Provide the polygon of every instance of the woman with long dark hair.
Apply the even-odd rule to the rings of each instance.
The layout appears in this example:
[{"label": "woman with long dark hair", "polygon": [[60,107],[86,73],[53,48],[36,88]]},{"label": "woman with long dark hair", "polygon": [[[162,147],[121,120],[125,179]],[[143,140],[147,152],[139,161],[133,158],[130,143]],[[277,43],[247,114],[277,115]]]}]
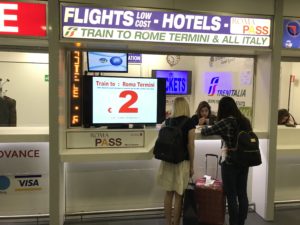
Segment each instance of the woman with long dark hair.
[{"label": "woman with long dark hair", "polygon": [[191,118],[195,126],[198,125],[210,125],[214,124],[215,120],[216,120],[216,116],[212,114],[211,107],[207,101],[201,101],[199,104],[195,113]]},{"label": "woman with long dark hair", "polygon": [[297,124],[293,116],[289,112],[287,109],[279,109],[278,112],[278,125],[294,126],[298,125]]},{"label": "woman with long dark hair", "polygon": [[249,168],[236,165],[230,161],[229,150],[234,149],[236,144],[238,131],[241,130],[245,130],[250,131],[252,128],[250,121],[240,112],[233,98],[225,96],[219,102],[217,117],[217,122],[210,127],[204,127],[201,131],[201,135],[220,135],[222,139],[222,159],[221,166],[223,186],[225,194],[227,199],[229,215],[229,225],[244,225],[247,217],[248,211],[247,181]]}]

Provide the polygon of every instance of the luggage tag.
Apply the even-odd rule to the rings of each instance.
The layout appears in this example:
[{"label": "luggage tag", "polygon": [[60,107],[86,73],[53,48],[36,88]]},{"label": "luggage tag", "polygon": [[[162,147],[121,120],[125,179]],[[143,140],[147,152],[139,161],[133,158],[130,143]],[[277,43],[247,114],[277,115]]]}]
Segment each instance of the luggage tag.
[{"label": "luggage tag", "polygon": [[204,185],[206,186],[210,186],[214,184],[215,180],[214,180],[210,177],[212,176],[204,175],[205,180],[205,184]]}]

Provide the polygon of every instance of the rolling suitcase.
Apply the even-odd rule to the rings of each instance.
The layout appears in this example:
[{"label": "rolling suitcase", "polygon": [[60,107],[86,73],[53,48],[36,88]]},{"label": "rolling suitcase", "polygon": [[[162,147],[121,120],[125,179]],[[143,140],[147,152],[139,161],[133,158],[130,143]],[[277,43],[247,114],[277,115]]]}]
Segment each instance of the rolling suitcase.
[{"label": "rolling suitcase", "polygon": [[[215,180],[213,184],[207,185],[206,182],[206,178],[205,177],[196,180],[195,184],[195,194],[197,205],[197,213],[198,217],[199,225],[223,225],[225,220],[225,198],[222,186],[222,182],[217,179]],[[206,174],[207,172],[207,160],[208,156],[216,157],[216,167],[217,165],[216,174],[216,179],[218,177],[218,159],[219,159],[218,155],[212,154],[206,154]]]}]

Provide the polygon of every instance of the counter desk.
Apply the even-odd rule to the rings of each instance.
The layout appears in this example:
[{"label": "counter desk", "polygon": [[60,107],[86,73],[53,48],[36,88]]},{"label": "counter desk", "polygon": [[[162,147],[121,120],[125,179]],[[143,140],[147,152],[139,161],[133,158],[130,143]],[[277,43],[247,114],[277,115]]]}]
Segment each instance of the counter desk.
[{"label": "counter desk", "polygon": [[[65,148],[60,149],[61,160],[65,162],[66,184],[66,212],[70,213],[79,211],[108,210],[115,210],[124,209],[125,204],[127,209],[140,208],[162,207],[163,192],[156,186],[155,177],[159,162],[153,158],[152,150],[158,133],[156,126],[151,128],[123,130],[79,129],[66,130],[66,139]],[[48,203],[48,169],[49,165],[48,146],[49,137],[48,128],[33,128],[6,128],[0,129],[1,152],[7,152],[2,156],[16,156],[15,151],[27,151],[29,158],[2,158],[2,164],[1,171],[11,179],[14,180],[11,174],[19,174],[25,171],[35,174],[39,172],[42,176],[39,180],[42,189],[37,196],[39,202]],[[300,127],[290,128],[278,126],[276,186],[275,201],[295,200],[300,199],[300,182],[297,178],[300,171]],[[248,186],[249,200],[256,204],[256,209],[263,211],[267,192],[266,187],[267,177],[268,151],[275,151],[268,149],[268,132],[255,130],[259,138],[263,161],[262,165],[250,169]],[[218,178],[220,178],[220,168],[209,158],[207,172],[205,166],[205,153],[220,154],[221,141],[219,136],[202,136],[197,129],[195,144],[195,173],[194,178],[201,177],[205,174],[215,177],[218,169]],[[15,195],[3,195],[13,204],[0,207],[2,215],[12,214],[41,213],[48,213],[48,207],[39,206],[33,209],[30,204],[33,192],[23,192],[26,204],[15,206]],[[39,149],[39,158],[30,157],[33,149]],[[120,146],[115,146],[117,137],[124,140]],[[101,187],[101,193],[96,187]],[[109,142],[111,146],[105,147]],[[114,184],[113,189],[110,183]],[[114,140],[110,142],[110,137]],[[94,145],[103,145],[98,147]]]},{"label": "counter desk", "polygon": [[275,202],[300,202],[300,181],[299,177],[300,171],[300,126],[298,125],[295,127],[278,126],[277,139],[277,152],[276,175],[276,179]]},{"label": "counter desk", "polygon": [[0,127],[0,142],[3,143],[8,142],[6,143],[25,142],[48,142],[49,140],[49,128],[47,127]]}]

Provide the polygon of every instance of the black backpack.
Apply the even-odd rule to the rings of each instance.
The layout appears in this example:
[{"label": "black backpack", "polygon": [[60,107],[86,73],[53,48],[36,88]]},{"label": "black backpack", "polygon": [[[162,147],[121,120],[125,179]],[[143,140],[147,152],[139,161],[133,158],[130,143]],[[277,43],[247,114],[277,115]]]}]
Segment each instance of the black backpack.
[{"label": "black backpack", "polygon": [[174,124],[174,119],[170,119],[166,120],[166,124],[160,129],[157,140],[156,140],[153,153],[155,158],[161,160],[171,163],[177,164],[185,160],[185,151],[186,147],[184,144],[183,137],[181,129],[188,119],[187,117],[182,120],[179,125]]},{"label": "black backpack", "polygon": [[228,154],[229,158],[229,161],[234,163],[240,166],[251,167],[260,165],[262,163],[261,158],[261,156],[259,144],[259,140],[256,134],[252,131],[247,131],[238,129],[237,132],[237,138],[236,145],[234,149],[229,150]]}]

